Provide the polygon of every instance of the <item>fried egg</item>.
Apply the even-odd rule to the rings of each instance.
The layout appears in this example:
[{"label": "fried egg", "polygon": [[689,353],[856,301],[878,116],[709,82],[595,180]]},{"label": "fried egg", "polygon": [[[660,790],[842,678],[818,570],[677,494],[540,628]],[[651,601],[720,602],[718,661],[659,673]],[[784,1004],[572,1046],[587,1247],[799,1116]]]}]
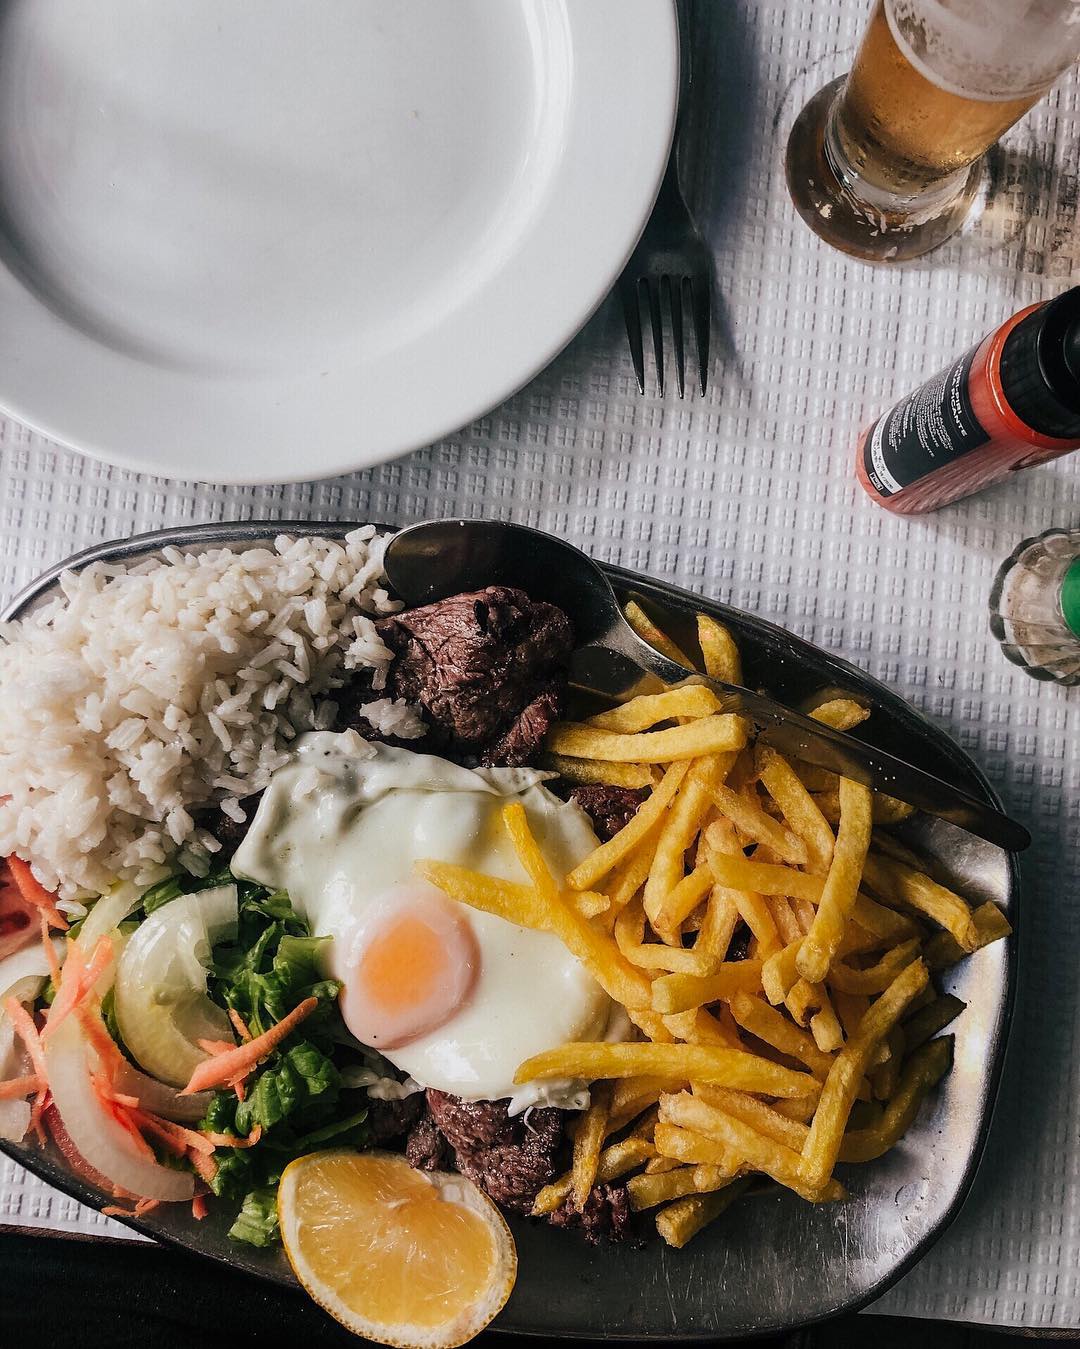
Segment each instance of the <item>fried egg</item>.
[{"label": "fried egg", "polygon": [[232,866],[235,873],[270,887],[285,889],[316,935],[327,936],[325,972],[342,983],[341,1010],[349,1031],[419,1083],[472,1100],[521,1096],[513,1075],[524,1059],[568,1041],[603,1038],[614,1018],[612,1003],[580,962],[553,935],[520,927],[497,916],[469,909],[413,874],[413,863],[423,858],[456,863],[502,879],[528,882],[500,818],[507,800],[520,799],[548,867],[560,879],[598,844],[587,817],[575,803],[558,800],[543,784],[546,775],[533,769],[466,769],[440,758],[363,741],[355,732],[319,732],[302,737],[292,761],[274,775]]}]

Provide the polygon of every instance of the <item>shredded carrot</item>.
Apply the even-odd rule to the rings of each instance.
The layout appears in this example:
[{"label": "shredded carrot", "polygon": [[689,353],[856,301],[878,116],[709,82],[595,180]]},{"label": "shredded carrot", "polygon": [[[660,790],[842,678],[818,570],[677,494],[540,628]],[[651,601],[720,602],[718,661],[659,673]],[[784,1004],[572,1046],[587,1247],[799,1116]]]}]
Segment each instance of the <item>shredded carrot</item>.
[{"label": "shredded carrot", "polygon": [[61,973],[59,961],[51,940],[48,916],[42,909],[39,914],[41,937],[54,988],[58,990],[61,980]]},{"label": "shredded carrot", "polygon": [[179,1155],[188,1149],[193,1148],[208,1155],[213,1152],[213,1146],[204,1135],[153,1113],[141,1107],[130,1112],[135,1123],[160,1139]]},{"label": "shredded carrot", "polygon": [[252,1040],[252,1034],[240,1014],[234,1009],[229,1009],[228,1016],[242,1043],[246,1043]]},{"label": "shredded carrot", "polygon": [[13,1027],[22,1040],[31,1058],[36,1074],[47,1081],[47,1071],[41,1039],[32,1019],[24,1006],[14,996],[10,995],[4,1000],[4,1009],[12,1021]]},{"label": "shredded carrot", "polygon": [[23,899],[41,909],[45,912],[52,926],[65,931],[69,925],[56,906],[56,896],[47,891],[33,875],[29,864],[12,854],[6,860],[9,871]]},{"label": "shredded carrot", "polygon": [[97,943],[88,963],[84,958],[77,944],[72,944],[56,997],[51,1007],[44,1038],[48,1039],[62,1021],[88,999],[93,994],[96,983],[112,961],[114,952],[109,936],[102,936]]},{"label": "shredded carrot", "polygon": [[195,1220],[200,1221],[204,1219],[208,1213],[208,1206],[205,1194],[196,1194],[192,1200],[192,1215]]},{"label": "shredded carrot", "polygon": [[207,1039],[198,1039],[197,1044],[208,1054],[215,1057],[232,1051],[237,1048],[235,1043],[223,1040]]},{"label": "shredded carrot", "polygon": [[207,1060],[196,1067],[189,1082],[179,1094],[192,1094],[209,1088],[232,1084],[234,1080],[250,1070],[265,1057],[303,1021],[318,1005],[317,997],[309,997],[268,1030],[247,1043]]},{"label": "shredded carrot", "polygon": [[205,1132],[204,1137],[216,1147],[230,1147],[240,1149],[252,1147],[259,1142],[262,1134],[262,1126],[256,1123],[247,1137],[210,1132]]},{"label": "shredded carrot", "polygon": [[244,1077],[239,1077],[230,1083],[239,1103],[243,1103],[246,1096],[246,1090],[244,1084]]},{"label": "shredded carrot", "polygon": [[29,1075],[0,1081],[0,1100],[11,1099],[20,1099],[43,1090],[45,1086],[44,1080],[40,1077],[35,1075]]},{"label": "shredded carrot", "polygon": [[110,1082],[114,1081],[124,1061],[118,1046],[109,1034],[101,1018],[99,1001],[95,999],[77,1005],[76,1015],[87,1039],[97,1054],[103,1070]]},{"label": "shredded carrot", "polygon": [[155,1209],[160,1207],[161,1201],[156,1199],[146,1198],[142,1198],[137,1201],[134,1210],[134,1216],[141,1217]]},{"label": "shredded carrot", "polygon": [[198,1176],[208,1184],[212,1183],[216,1175],[217,1165],[212,1156],[192,1148],[188,1154],[189,1161]]},{"label": "shredded carrot", "polygon": [[136,1216],[135,1211],[118,1205],[108,1205],[101,1208],[100,1211],[103,1215],[116,1217],[131,1218]]}]

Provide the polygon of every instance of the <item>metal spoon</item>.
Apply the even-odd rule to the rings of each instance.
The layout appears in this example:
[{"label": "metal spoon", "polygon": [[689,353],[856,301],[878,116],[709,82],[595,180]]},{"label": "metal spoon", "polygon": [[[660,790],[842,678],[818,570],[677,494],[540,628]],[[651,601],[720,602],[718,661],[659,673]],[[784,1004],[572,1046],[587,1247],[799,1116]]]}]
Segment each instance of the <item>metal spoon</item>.
[{"label": "metal spoon", "polygon": [[886,793],[1010,851],[1023,851],[1032,842],[1026,828],[968,793],[877,748],[828,727],[758,692],[688,672],[637,636],[624,617],[610,582],[595,562],[573,546],[545,533],[508,523],[473,520],[441,520],[405,528],[392,539],[384,556],[387,576],[397,595],[411,607],[489,585],[517,586],[532,597],[559,605],[573,621],[578,644],[571,662],[571,683],[609,701],[621,701],[638,693],[690,683],[704,684],[716,694],[724,711],[742,713],[754,723],[760,738],[789,755]]}]

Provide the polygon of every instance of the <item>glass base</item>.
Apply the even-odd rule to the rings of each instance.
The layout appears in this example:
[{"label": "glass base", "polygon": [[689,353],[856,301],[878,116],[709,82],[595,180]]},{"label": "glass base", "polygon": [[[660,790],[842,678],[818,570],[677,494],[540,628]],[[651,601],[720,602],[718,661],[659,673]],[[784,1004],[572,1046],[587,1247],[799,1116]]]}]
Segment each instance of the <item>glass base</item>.
[{"label": "glass base", "polygon": [[847,77],[841,77],[819,91],[800,112],[789,137],[786,155],[787,185],[797,212],[813,231],[833,247],[864,260],[876,262],[899,262],[923,255],[946,241],[965,223],[984,194],[987,171],[983,160],[916,195],[906,196],[881,191],[852,173],[839,173],[829,143],[831,113]]}]

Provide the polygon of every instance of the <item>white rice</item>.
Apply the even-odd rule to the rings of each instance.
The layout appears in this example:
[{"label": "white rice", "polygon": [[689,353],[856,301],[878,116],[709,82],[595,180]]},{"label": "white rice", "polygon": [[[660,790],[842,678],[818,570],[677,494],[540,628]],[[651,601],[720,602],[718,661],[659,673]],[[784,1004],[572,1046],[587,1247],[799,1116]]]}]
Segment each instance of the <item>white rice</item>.
[{"label": "white rice", "polygon": [[[194,821],[193,812],[215,805],[237,823],[245,818],[239,799],[264,787],[299,732],[330,727],[337,709],[332,696],[349,671],[370,669],[374,689],[383,689],[391,653],[375,632],[371,616],[398,609],[383,587],[382,558],[386,540],[370,526],[351,532],[343,542],[281,536],[268,548],[186,554],[175,549],[130,569],[99,564],[60,577],[61,595],[19,622],[0,626],[0,857],[15,853],[30,860],[40,882],[69,902],[102,892],[119,878],[149,885],[177,863],[205,875],[220,844]],[[409,739],[424,732],[414,708],[384,696],[369,703],[362,713],[378,731]]]}]

